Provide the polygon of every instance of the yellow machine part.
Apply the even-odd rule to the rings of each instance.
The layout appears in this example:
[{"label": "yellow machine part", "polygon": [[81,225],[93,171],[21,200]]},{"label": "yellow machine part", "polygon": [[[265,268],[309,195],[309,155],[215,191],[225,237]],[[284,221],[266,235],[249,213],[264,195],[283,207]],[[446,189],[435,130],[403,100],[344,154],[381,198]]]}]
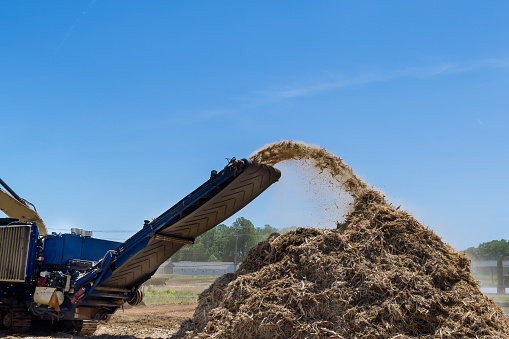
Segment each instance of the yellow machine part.
[{"label": "yellow machine part", "polygon": [[22,222],[35,222],[39,229],[39,234],[43,235],[47,234],[47,230],[44,223],[36,211],[32,209],[28,206],[14,198],[10,195],[0,189],[0,210],[5,213],[8,217],[15,218]]}]

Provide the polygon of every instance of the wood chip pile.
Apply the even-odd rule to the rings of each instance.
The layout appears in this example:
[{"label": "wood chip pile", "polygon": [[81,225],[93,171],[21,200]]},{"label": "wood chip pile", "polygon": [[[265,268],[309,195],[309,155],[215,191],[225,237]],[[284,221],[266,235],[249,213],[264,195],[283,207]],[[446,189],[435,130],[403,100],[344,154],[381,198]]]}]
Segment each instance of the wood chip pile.
[{"label": "wood chip pile", "polygon": [[253,247],[237,273],[222,276],[202,294],[193,319],[184,323],[174,338],[509,338],[509,321],[499,307],[481,293],[470,272],[470,261],[466,256],[455,251],[430,230],[422,225],[409,214],[390,205],[379,192],[362,186],[362,190],[356,191],[356,202],[346,220],[335,229],[302,228],[282,235],[275,235]]}]

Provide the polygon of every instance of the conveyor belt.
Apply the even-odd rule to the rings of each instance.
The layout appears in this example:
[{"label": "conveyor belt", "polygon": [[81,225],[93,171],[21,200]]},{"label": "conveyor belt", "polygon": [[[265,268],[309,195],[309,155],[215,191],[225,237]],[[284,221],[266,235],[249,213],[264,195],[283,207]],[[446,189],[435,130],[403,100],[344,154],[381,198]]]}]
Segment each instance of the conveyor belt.
[{"label": "conveyor belt", "polygon": [[[229,182],[225,187],[218,186],[208,192],[201,198],[193,203],[199,206],[189,214],[173,222],[163,220],[172,217],[171,213],[178,208],[179,204],[183,204],[184,200],[179,203],[151,223],[156,226],[164,221],[164,227],[157,228],[157,233],[146,239],[143,248],[118,265],[113,272],[100,286],[104,286],[120,288],[131,288],[144,281],[153,274],[158,267],[186,244],[178,239],[193,240],[200,235],[219,224],[240,210],[280,178],[280,171],[272,167],[243,160],[244,164],[243,168],[239,170],[240,174],[234,173],[228,178]],[[121,249],[126,248],[137,239],[133,236],[133,240],[129,239]],[[194,192],[190,196],[203,188],[205,184]]]}]

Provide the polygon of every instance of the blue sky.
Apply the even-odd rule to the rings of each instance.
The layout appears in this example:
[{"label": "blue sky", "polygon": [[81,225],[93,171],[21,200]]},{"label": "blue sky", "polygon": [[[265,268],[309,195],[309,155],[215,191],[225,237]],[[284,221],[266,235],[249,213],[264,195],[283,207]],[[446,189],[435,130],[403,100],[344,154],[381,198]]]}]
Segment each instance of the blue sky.
[{"label": "blue sky", "polygon": [[[4,2],[0,14],[0,119],[3,132],[0,176],[23,197],[35,204],[51,231],[79,227],[100,231],[95,236],[123,240],[140,227],[144,219],[157,216],[207,179],[210,170],[223,168],[226,157],[247,157],[259,147],[278,140],[291,139],[319,145],[344,158],[365,181],[383,190],[394,204],[401,205],[457,249],[509,236],[508,192],[509,58],[509,6],[508,2],[438,1],[419,2],[397,1],[304,1],[256,2],[98,1]],[[238,214],[254,221],[256,226],[313,225],[318,219],[305,207],[310,201],[296,171],[284,166],[288,177]]]}]

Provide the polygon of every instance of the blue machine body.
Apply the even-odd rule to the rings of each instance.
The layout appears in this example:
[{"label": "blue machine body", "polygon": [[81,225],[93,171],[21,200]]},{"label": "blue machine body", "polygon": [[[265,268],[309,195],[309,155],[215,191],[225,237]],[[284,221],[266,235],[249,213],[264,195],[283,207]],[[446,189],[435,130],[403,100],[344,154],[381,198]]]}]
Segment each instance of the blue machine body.
[{"label": "blue machine body", "polygon": [[59,234],[57,235],[51,235],[44,240],[44,246],[42,254],[45,264],[65,265],[74,260],[78,260],[96,262],[102,259],[107,252],[116,248],[121,244],[120,242],[110,241],[106,240],[80,236],[72,234]]},{"label": "blue machine body", "polygon": [[34,224],[32,224],[31,227],[29,243],[28,256],[27,265],[26,270],[25,283],[29,283],[32,280],[36,265],[36,255],[39,249],[38,244],[39,232],[38,227]]}]

